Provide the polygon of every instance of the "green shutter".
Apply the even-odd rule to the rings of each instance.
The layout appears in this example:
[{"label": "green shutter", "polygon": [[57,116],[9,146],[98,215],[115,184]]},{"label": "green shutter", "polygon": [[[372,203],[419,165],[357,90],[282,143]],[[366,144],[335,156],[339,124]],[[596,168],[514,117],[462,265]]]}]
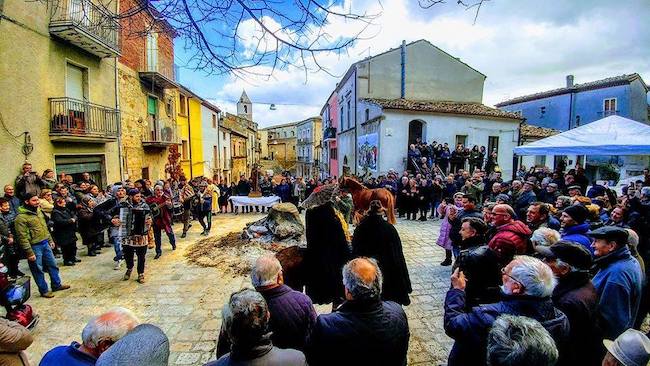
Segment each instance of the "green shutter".
[{"label": "green shutter", "polygon": [[148,114],[152,115],[156,115],[157,113],[157,99],[153,97],[149,96],[148,97]]}]

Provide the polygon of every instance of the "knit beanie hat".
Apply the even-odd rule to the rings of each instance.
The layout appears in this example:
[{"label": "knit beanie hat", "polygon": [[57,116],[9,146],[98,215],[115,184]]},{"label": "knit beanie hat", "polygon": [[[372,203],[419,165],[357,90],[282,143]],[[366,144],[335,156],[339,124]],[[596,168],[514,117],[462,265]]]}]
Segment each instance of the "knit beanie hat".
[{"label": "knit beanie hat", "polygon": [[573,205],[566,208],[565,208],[563,212],[570,216],[573,220],[580,224],[584,223],[587,217],[589,212],[588,211],[584,206],[580,205]]}]

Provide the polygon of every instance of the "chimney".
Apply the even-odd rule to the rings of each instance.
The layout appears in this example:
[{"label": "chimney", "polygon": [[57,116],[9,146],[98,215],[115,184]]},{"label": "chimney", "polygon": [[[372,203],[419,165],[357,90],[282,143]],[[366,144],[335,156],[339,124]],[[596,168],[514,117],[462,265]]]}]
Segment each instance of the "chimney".
[{"label": "chimney", "polygon": [[566,87],[569,88],[574,86],[574,75],[567,75],[566,78]]}]

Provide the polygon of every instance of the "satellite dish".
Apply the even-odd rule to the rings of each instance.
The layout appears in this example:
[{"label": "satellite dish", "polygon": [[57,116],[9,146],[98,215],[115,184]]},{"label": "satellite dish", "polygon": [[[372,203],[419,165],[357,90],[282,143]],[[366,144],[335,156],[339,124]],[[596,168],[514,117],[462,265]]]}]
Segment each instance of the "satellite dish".
[{"label": "satellite dish", "polygon": [[270,104],[270,105],[269,109],[271,110],[275,110],[277,109],[275,104]]}]

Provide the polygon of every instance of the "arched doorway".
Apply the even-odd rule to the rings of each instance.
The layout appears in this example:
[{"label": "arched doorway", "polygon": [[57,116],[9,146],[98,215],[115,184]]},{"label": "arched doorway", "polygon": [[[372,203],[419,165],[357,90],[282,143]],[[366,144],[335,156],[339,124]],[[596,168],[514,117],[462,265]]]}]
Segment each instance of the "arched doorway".
[{"label": "arched doorway", "polygon": [[423,122],[419,120],[412,120],[409,124],[409,126],[408,145],[416,143],[417,139],[423,140],[423,138],[424,122]]}]

